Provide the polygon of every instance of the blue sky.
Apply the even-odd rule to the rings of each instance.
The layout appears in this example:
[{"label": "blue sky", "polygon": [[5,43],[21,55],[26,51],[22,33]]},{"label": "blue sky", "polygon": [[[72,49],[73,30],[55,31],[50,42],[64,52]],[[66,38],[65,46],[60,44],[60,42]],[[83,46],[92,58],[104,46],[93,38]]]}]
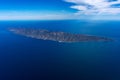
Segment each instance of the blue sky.
[{"label": "blue sky", "polygon": [[120,16],[120,0],[0,0],[0,20],[34,20],[32,19],[38,20],[36,19],[41,20],[64,19],[110,19],[115,19],[119,20]]}]

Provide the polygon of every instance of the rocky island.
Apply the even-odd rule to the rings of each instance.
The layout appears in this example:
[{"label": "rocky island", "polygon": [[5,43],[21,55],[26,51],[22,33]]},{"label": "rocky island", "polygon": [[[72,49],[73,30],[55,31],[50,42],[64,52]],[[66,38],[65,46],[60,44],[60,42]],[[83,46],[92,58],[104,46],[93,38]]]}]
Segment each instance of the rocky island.
[{"label": "rocky island", "polygon": [[111,39],[105,37],[101,37],[89,35],[80,34],[76,34],[64,32],[56,32],[40,29],[35,29],[21,28],[11,28],[8,30],[16,34],[23,35],[24,36],[33,38],[38,39],[49,40],[61,42],[77,42],[92,41],[111,41]]}]

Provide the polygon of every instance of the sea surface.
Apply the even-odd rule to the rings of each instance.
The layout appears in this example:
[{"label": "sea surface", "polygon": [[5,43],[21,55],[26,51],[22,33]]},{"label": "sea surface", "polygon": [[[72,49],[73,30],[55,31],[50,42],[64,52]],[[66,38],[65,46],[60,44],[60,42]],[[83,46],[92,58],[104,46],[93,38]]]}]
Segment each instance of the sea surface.
[{"label": "sea surface", "polygon": [[[55,20],[47,21],[43,20],[45,21],[0,21],[0,80],[120,80],[120,21],[96,21],[74,20]],[[52,31],[60,31],[73,33],[86,34],[98,36],[101,36],[113,39],[113,41],[107,42],[93,42],[61,43],[53,41],[36,39],[30,38],[12,33],[13,32],[9,32],[8,28],[21,28],[19,27],[26,28],[31,28],[46,29]]]}]

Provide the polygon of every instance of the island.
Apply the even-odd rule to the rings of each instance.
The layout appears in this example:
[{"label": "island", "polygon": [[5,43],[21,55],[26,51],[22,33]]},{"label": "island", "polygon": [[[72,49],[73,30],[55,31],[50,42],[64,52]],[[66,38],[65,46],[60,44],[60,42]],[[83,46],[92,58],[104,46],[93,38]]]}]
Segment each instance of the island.
[{"label": "island", "polygon": [[61,42],[81,42],[96,41],[111,41],[113,40],[105,37],[101,37],[90,35],[81,34],[77,34],[66,32],[56,31],[52,31],[41,29],[35,29],[31,28],[33,29],[29,28],[11,28],[8,30],[16,34],[22,35],[28,37],[35,38],[36,39],[49,40]]}]

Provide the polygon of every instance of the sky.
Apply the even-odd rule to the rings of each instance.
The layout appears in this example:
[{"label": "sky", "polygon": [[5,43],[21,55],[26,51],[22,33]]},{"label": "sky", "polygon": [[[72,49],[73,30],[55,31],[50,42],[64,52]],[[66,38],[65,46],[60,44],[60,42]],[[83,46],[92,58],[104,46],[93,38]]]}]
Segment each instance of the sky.
[{"label": "sky", "polygon": [[69,19],[94,19],[92,20],[96,19],[110,20],[116,19],[114,20],[120,20],[120,0],[0,0],[0,20],[52,20]]}]

